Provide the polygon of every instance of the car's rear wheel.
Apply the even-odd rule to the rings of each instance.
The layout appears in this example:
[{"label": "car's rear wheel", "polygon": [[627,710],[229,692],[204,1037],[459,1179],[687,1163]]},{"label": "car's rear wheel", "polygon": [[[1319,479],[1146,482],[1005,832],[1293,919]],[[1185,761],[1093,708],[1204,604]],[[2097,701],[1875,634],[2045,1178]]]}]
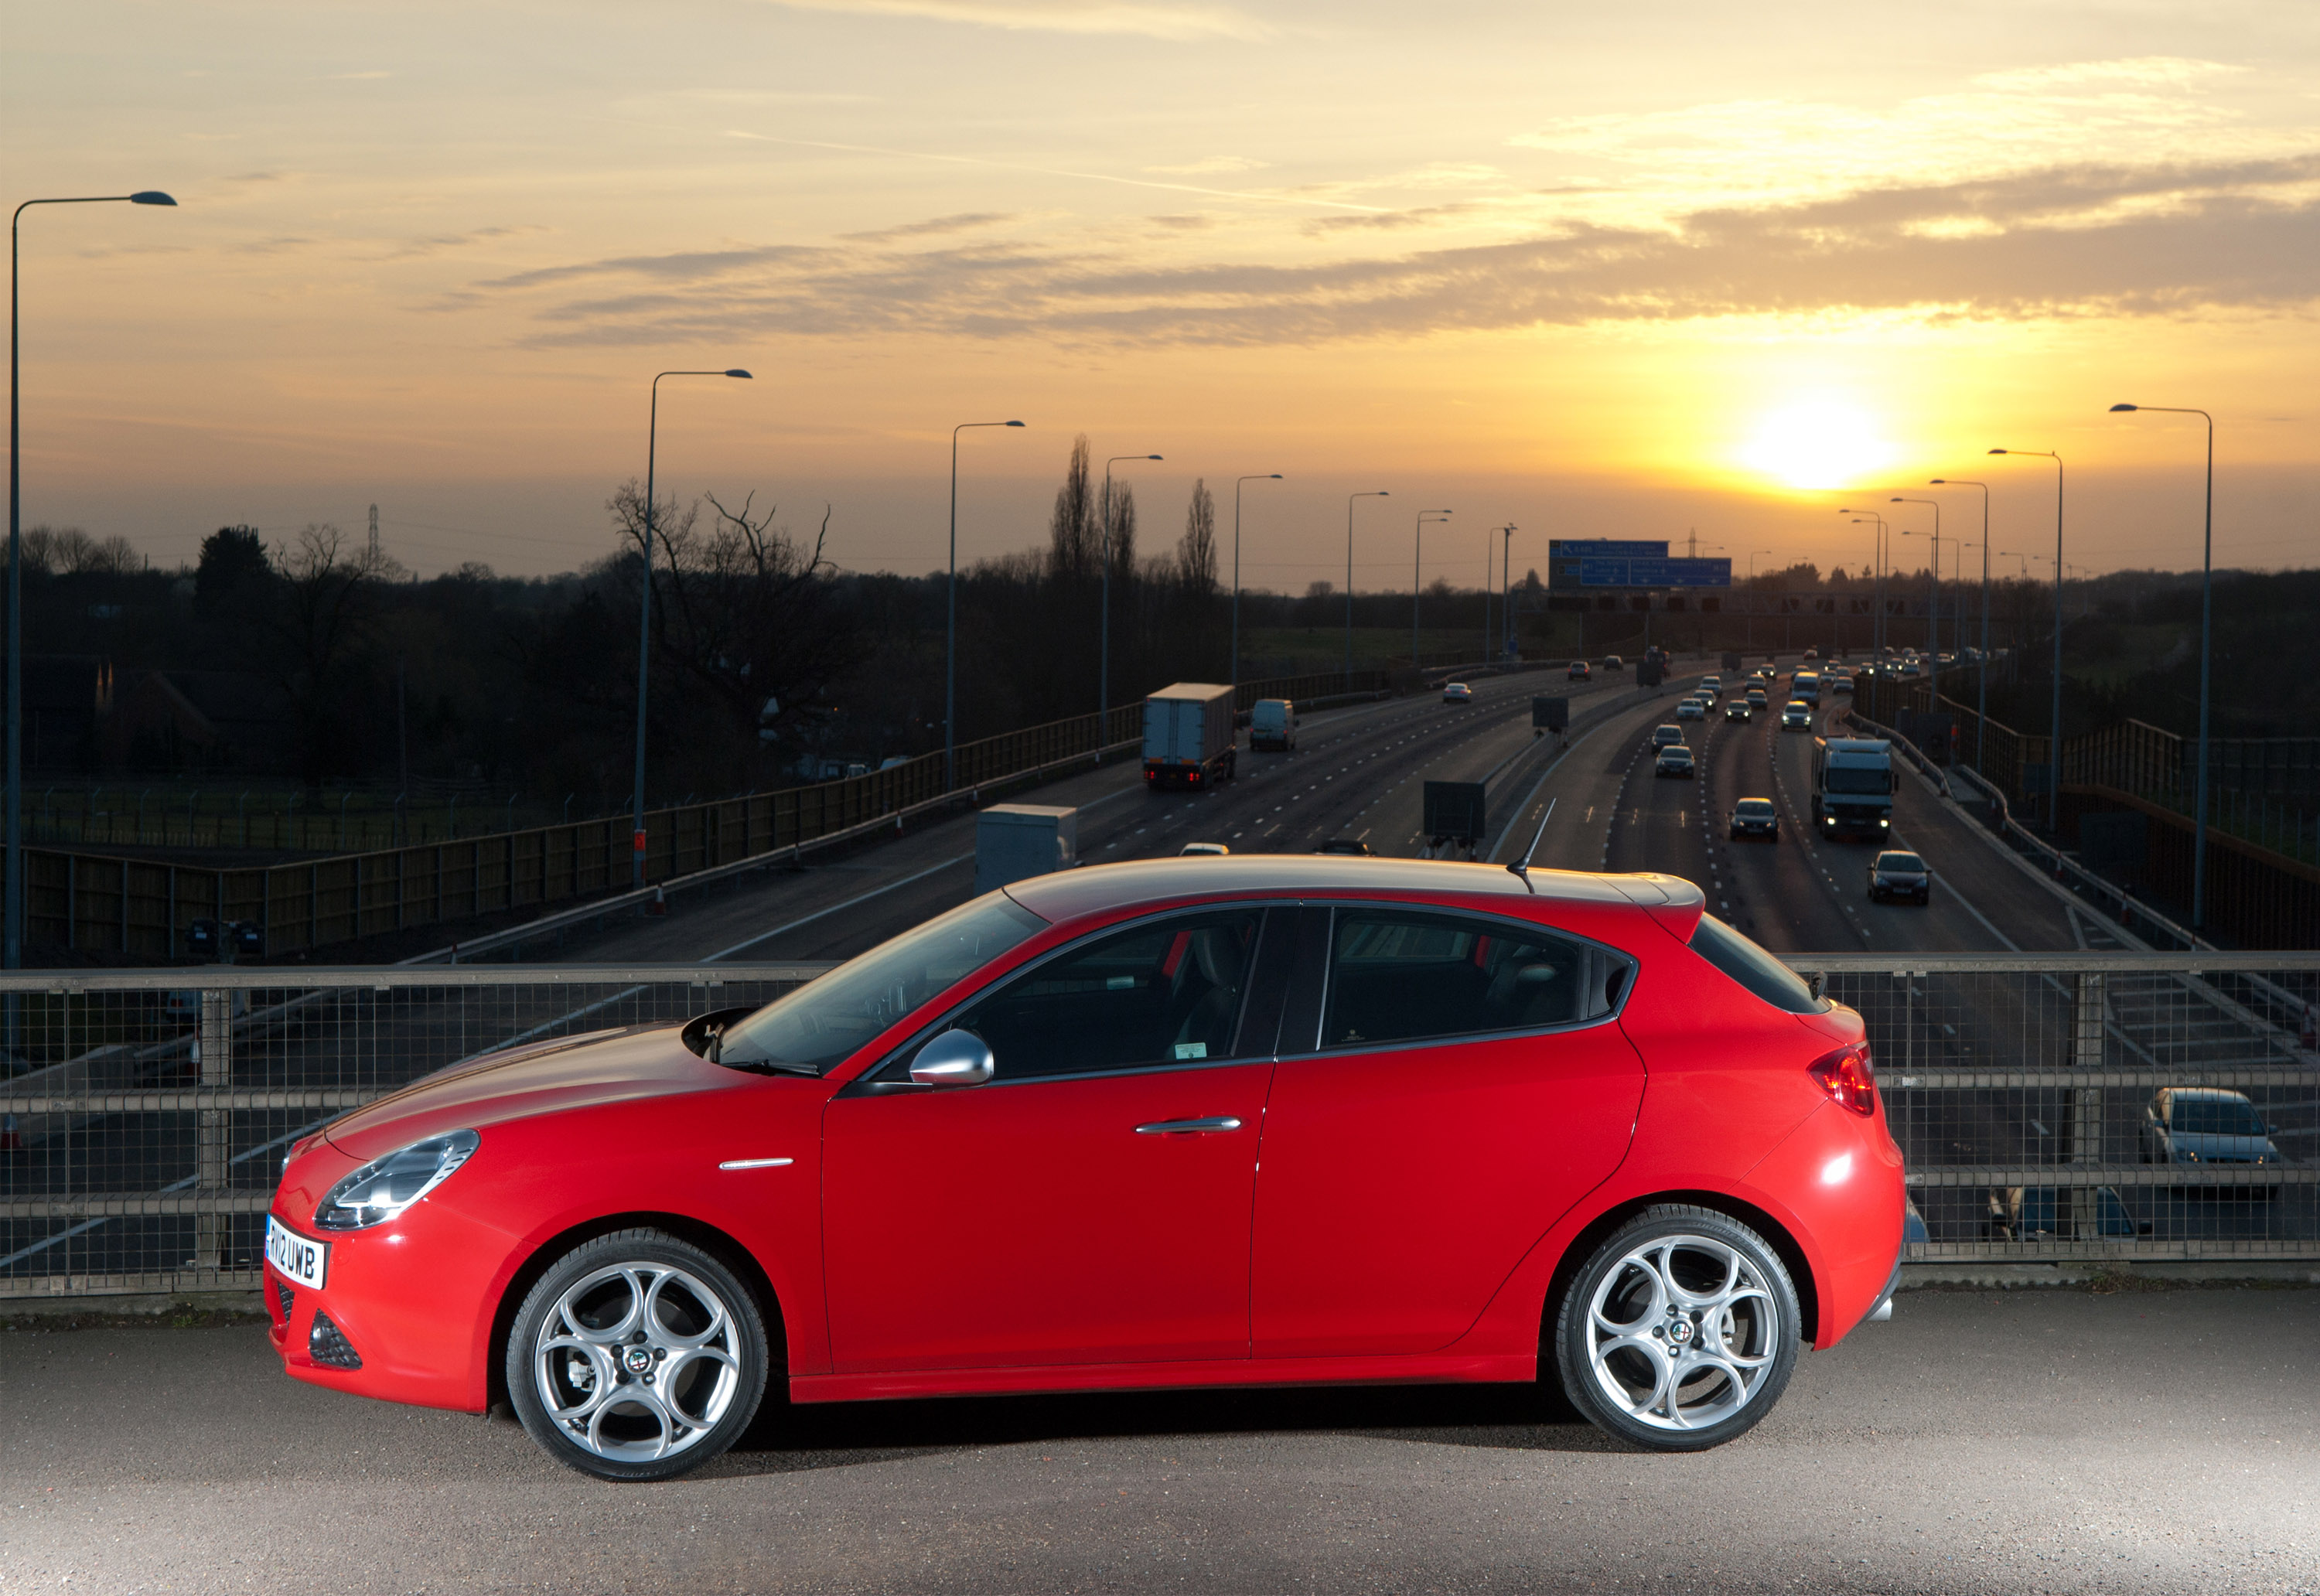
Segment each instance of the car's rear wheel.
[{"label": "car's rear wheel", "polygon": [[746,1431],[762,1400],[768,1374],[767,1337],[752,1292],[714,1255],[660,1230],[637,1228],[597,1238],[565,1253],[536,1283],[515,1317],[506,1356],[507,1392],[526,1429],[546,1451],[578,1471],[612,1481],[663,1481],[694,1468],[720,1454]]},{"label": "car's rear wheel", "polygon": [[1799,1345],[1801,1316],[1793,1283],[1776,1254],[1755,1231],[1723,1214],[1693,1206],[1663,1205],[1645,1210],[1606,1239],[1581,1267],[1557,1307],[1554,1354],[1567,1395],[1582,1414],[1614,1437],[1649,1450],[1695,1451],[1715,1446],[1748,1430],[1775,1404],[1790,1378]]}]

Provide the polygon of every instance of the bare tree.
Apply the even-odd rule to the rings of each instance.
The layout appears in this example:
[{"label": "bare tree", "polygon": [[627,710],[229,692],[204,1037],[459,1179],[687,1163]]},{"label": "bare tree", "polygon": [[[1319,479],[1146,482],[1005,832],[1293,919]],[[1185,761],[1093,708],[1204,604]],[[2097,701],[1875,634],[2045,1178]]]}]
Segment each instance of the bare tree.
[{"label": "bare tree", "polygon": [[704,527],[693,512],[655,518],[666,530],[665,560],[654,587],[659,647],[690,681],[709,694],[724,718],[753,746],[769,701],[778,704],[778,718],[790,721],[835,675],[859,661],[870,643],[847,623],[830,581],[836,571],[824,556],[831,512],[828,506],[810,546],[776,523],[777,509],[754,512],[754,493],[735,509],[704,494],[715,518]]},{"label": "bare tree", "polygon": [[1090,485],[1091,450],[1088,438],[1083,433],[1074,440],[1064,483],[1058,489],[1050,526],[1049,575],[1057,577],[1088,578],[1096,575],[1097,547],[1100,537],[1096,509]]},{"label": "bare tree", "polygon": [[1219,583],[1214,503],[1203,479],[1197,480],[1187,511],[1185,531],[1178,546],[1175,576],[1180,585],[1194,598],[1204,600],[1214,593]]}]

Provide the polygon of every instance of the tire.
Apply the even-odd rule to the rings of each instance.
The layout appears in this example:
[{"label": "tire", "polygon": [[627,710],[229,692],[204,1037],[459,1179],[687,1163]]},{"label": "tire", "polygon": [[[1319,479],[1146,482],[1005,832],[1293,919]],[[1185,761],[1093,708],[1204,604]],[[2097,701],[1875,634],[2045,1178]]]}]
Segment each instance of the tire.
[{"label": "tire", "polygon": [[631,1229],[596,1238],[565,1253],[535,1284],[514,1318],[505,1360],[506,1388],[523,1427],[546,1452],[577,1471],[616,1483],[675,1478],[716,1457],[746,1432],[765,1395],[769,1361],[765,1325],[755,1294],[715,1256],[658,1229]]},{"label": "tire", "polygon": [[1700,1451],[1720,1445],[1752,1428],[1779,1400],[1790,1376],[1799,1347],[1801,1314],[1792,1281],[1776,1254],[1753,1229],[1713,1210],[1671,1204],[1647,1208],[1605,1240],[1575,1275],[1556,1309],[1553,1349],[1565,1392],[1581,1413],[1614,1438],[1646,1451]]}]

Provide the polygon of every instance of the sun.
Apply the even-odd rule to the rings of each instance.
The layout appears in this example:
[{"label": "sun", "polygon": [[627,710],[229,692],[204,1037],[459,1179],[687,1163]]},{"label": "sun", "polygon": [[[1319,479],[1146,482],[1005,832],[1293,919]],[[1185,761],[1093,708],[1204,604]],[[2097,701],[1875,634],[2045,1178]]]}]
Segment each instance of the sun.
[{"label": "sun", "polygon": [[1841,398],[1821,397],[1794,402],[1766,415],[1738,455],[1743,464],[1793,490],[1840,489],[1877,475],[1893,460],[1897,451],[1882,435],[1873,417],[1858,405]]}]

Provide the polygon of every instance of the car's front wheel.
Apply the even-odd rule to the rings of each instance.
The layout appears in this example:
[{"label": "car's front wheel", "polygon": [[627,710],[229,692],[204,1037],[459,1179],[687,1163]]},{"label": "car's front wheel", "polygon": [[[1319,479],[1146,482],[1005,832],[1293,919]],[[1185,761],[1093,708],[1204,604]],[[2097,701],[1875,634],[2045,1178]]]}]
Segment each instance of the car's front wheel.
[{"label": "car's front wheel", "polygon": [[527,1432],[553,1456],[583,1473],[614,1481],[657,1481],[684,1474],[720,1455],[747,1429],[765,1393],[769,1363],[765,1323],[751,1291],[712,1254],[659,1229],[634,1229],[596,1238],[565,1253],[536,1283],[516,1315],[507,1347],[506,1376],[508,1393]]},{"label": "car's front wheel", "polygon": [[1694,1451],[1717,1446],[1751,1428],[1777,1401],[1790,1376],[1800,1342],[1801,1314],[1792,1282],[1779,1258],[1757,1232],[1721,1213],[1691,1206],[1661,1205],[1642,1211],[1602,1243],[1578,1273],[1557,1308],[1554,1351],[1565,1392],[1579,1410],[1612,1437],[1650,1450]]}]

